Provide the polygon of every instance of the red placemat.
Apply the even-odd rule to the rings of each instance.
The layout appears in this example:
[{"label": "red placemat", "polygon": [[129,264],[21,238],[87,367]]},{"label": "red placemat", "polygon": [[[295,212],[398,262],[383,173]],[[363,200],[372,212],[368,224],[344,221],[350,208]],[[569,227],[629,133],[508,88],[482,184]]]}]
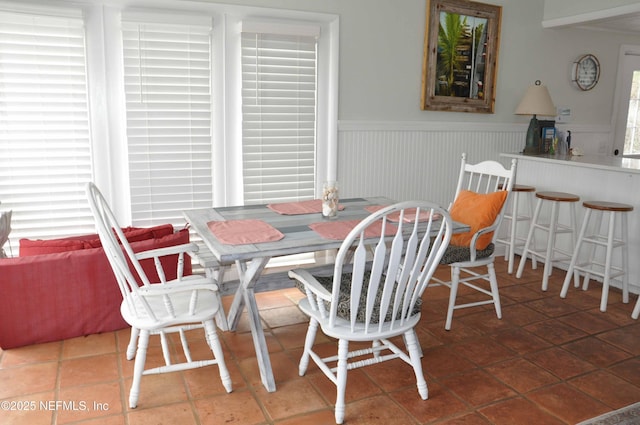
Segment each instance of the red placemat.
[{"label": "red placemat", "polygon": [[[322,200],[316,199],[312,200],[294,202],[280,203],[268,204],[267,207],[276,212],[283,215],[294,215],[303,214],[322,213]],[[344,209],[344,206],[339,206],[339,210]]]},{"label": "red placemat", "polygon": [[[322,237],[327,239],[344,240],[349,233],[361,220],[348,220],[346,221],[332,221],[313,223],[308,226]],[[377,221],[369,226],[365,232],[365,237],[367,238],[380,236],[382,229],[382,221]],[[397,227],[391,224],[386,224],[385,235],[391,236],[396,233]]]},{"label": "red placemat", "polygon": [[[416,218],[416,208],[410,208],[405,210],[403,221],[409,223],[415,222]],[[428,221],[430,216],[430,211],[421,210],[419,216],[418,221]],[[384,205],[365,206],[366,211],[373,213],[387,206]],[[389,215],[388,218],[391,221],[398,222],[400,215],[400,211]],[[434,220],[437,220],[441,218],[440,214],[434,214]]]},{"label": "red placemat", "polygon": [[221,243],[233,245],[261,243],[275,241],[282,239],[284,235],[274,227],[261,220],[249,219],[244,220],[212,221],[207,223],[208,228]]}]

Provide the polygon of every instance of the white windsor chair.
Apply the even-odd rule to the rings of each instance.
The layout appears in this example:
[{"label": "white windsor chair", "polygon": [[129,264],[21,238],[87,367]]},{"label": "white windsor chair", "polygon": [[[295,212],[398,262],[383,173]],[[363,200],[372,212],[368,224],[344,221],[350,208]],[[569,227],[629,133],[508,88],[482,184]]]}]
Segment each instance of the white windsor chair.
[{"label": "white windsor chair", "polygon": [[[399,358],[413,367],[421,399],[427,399],[428,391],[421,364],[421,351],[414,328],[420,319],[421,296],[432,276],[451,238],[452,222],[447,211],[437,205],[427,202],[407,201],[383,208],[364,219],[352,230],[343,242],[337,254],[333,277],[318,277],[301,268],[288,273],[308,296],[299,303],[300,308],[310,319],[303,353],[299,366],[299,374],[304,376],[310,357],[337,387],[335,410],[336,423],[340,424],[344,421],[347,371],[353,369]],[[318,325],[327,336],[338,339],[338,355],[323,358],[312,349]],[[349,352],[350,341],[370,342],[372,347]],[[390,338],[401,335],[404,339],[406,352],[391,342]],[[378,227],[377,237],[369,231]]]},{"label": "white windsor chair", "polygon": [[[129,407],[136,408],[140,390],[141,376],[146,375],[185,370],[217,364],[223,385],[227,392],[232,392],[231,378],[225,363],[222,348],[215,329],[214,318],[221,306],[217,285],[211,278],[197,275],[183,276],[184,255],[198,249],[194,243],[134,253],[115,217],[101,193],[93,183],[88,183],[86,189],[91,210],[95,218],[98,234],[123,296],[121,315],[132,328],[130,341],[127,351],[127,360],[135,359],[133,378],[129,398]],[[191,355],[185,331],[204,327],[205,338],[215,358],[207,360],[194,360]],[[165,365],[145,370],[146,355],[150,335],[158,334],[160,338]],[[178,332],[186,361],[173,364],[167,334]],[[177,279],[167,281],[159,257],[178,254]],[[161,282],[151,284],[139,261],[153,257]]]},{"label": "white windsor chair", "polygon": [[[497,233],[504,214],[506,199],[511,192],[514,183],[516,170],[516,159],[512,160],[509,170],[496,161],[485,161],[475,164],[468,164],[463,152],[454,201],[449,208],[453,219],[468,224],[467,220],[476,221],[475,225],[471,224],[470,242],[464,246],[456,245],[458,234],[454,237],[441,262],[451,267],[451,281],[444,281],[437,278],[433,279],[433,286],[444,285],[450,288],[450,294],[445,327],[446,331],[451,329],[453,314],[456,309],[472,307],[493,303],[498,319],[502,317],[498,285],[494,265],[494,252]],[[490,297],[490,299],[456,304],[459,283]],[[506,195],[502,198],[502,204],[494,203],[491,213],[480,204],[488,201],[499,191],[505,191]],[[456,211],[457,201],[461,198],[461,194],[471,196],[472,202],[460,213]],[[489,288],[471,282],[478,280],[489,282]],[[487,267],[487,273],[479,273],[475,267]],[[476,214],[482,214],[482,218],[477,220]],[[480,242],[484,234],[484,243]]]}]

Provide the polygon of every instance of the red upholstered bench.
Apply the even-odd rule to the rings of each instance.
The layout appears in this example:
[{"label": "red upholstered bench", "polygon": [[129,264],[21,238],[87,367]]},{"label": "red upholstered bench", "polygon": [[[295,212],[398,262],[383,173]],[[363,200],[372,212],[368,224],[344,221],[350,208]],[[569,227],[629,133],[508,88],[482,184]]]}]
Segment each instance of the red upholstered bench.
[{"label": "red upholstered bench", "polygon": [[[116,330],[127,327],[120,314],[121,296],[114,276],[96,234],[52,240],[20,240],[20,257],[0,259],[0,348],[5,349]],[[189,243],[189,233],[187,228],[174,233],[172,225],[164,225],[146,229],[130,228],[124,229],[135,252]],[[177,255],[162,259],[169,280],[175,278]],[[142,264],[151,279],[159,281],[152,260],[144,260]],[[185,275],[191,274],[191,261],[185,256]]]}]

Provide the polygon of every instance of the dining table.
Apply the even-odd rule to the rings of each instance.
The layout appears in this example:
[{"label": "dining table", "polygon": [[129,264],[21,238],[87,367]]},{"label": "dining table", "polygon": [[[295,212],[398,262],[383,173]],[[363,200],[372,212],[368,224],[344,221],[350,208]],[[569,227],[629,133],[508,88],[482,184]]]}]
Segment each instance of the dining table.
[{"label": "dining table", "polygon": [[[220,264],[236,264],[240,281],[227,315],[228,330],[235,331],[245,307],[254,345],[262,383],[269,393],[275,391],[276,387],[264,333],[255,296],[255,288],[264,269],[272,258],[282,256],[338,249],[350,228],[380,207],[394,204],[393,200],[383,197],[341,198],[339,212],[335,218],[325,218],[321,215],[321,200],[195,209],[182,211],[184,216],[192,230],[199,235]],[[469,232],[469,225],[454,222],[453,233]]]}]

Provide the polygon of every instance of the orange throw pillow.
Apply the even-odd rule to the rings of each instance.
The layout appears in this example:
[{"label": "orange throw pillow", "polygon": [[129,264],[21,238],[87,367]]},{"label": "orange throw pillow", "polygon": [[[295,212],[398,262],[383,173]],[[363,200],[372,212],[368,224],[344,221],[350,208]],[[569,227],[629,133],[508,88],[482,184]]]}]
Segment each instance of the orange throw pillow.
[{"label": "orange throw pillow", "polygon": [[[474,234],[479,230],[489,226],[493,223],[500,212],[508,194],[508,191],[501,191],[485,194],[480,194],[466,190],[462,190],[459,194],[450,210],[451,219],[469,225],[471,228],[470,232],[453,235],[450,242],[451,245],[460,246],[470,246],[471,240]],[[479,237],[476,244],[476,249],[479,250],[485,249],[491,242],[493,235],[492,231]]]}]

